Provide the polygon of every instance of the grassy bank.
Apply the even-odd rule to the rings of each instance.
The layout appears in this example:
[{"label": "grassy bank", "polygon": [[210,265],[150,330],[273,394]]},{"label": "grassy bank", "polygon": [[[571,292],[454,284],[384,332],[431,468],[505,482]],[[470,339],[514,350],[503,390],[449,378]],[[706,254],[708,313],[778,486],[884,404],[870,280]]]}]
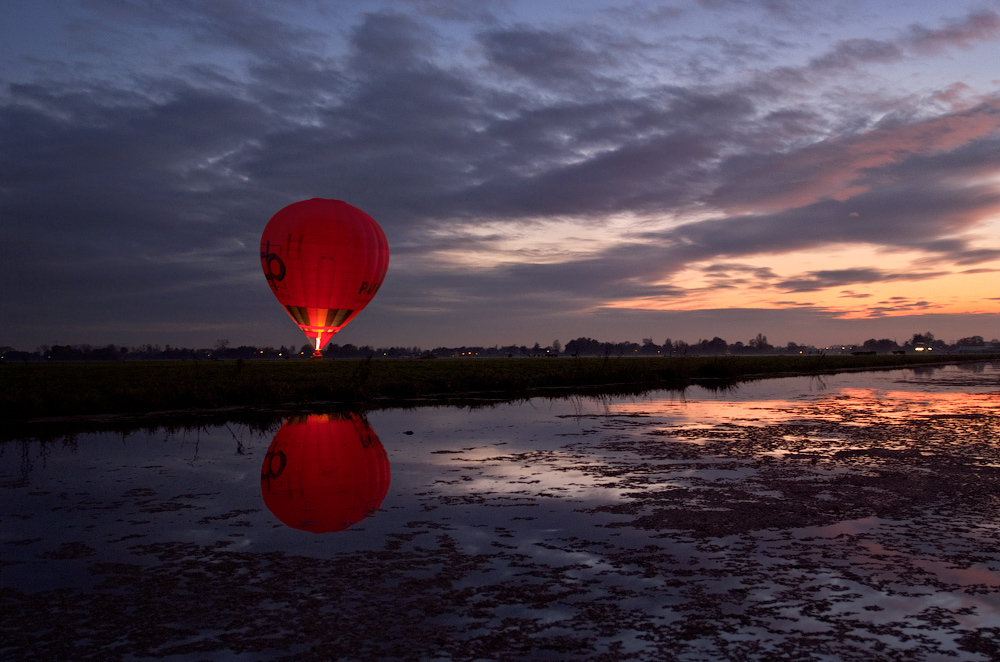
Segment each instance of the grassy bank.
[{"label": "grassy bank", "polygon": [[660,387],[674,387],[705,380],[725,383],[788,374],[820,374],[845,370],[864,370],[946,362],[991,360],[991,356],[878,355],[874,356],[818,356],[502,359],[274,361],[108,362],[0,364],[0,416],[9,421],[61,416],[139,414],[168,411],[338,403],[362,407],[376,406],[387,401],[475,397],[515,398],[544,393],[544,389],[637,390]]}]

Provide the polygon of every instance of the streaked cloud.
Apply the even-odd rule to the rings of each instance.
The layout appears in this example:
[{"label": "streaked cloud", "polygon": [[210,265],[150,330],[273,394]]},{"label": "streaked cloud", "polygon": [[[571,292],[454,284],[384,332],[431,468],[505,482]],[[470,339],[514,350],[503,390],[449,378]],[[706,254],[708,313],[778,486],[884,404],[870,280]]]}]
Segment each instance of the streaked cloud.
[{"label": "streaked cloud", "polygon": [[[230,3],[96,1],[58,10],[66,41],[62,51],[2,50],[12,79],[0,89],[0,206],[7,246],[4,267],[16,283],[1,308],[5,319],[19,319],[8,344],[51,343],[44,330],[57,329],[62,342],[140,342],[125,321],[160,316],[166,322],[248,334],[247,342],[288,342],[295,338],[256,272],[256,241],[269,216],[291,201],[316,196],[342,198],[372,213],[386,229],[394,253],[389,278],[369,312],[356,321],[358,343],[415,344],[518,342],[542,314],[562,337],[601,334],[587,322],[607,311],[688,311],[681,336],[712,336],[709,312],[729,308],[812,310],[803,328],[827,333],[817,319],[892,317],[939,310],[953,315],[995,313],[980,287],[1000,265],[1000,166],[1000,102],[995,75],[972,66],[997,54],[1000,16],[977,4],[916,4],[909,13],[870,7],[854,20],[855,5],[783,1],[596,4],[574,13],[554,4],[532,15],[519,2],[483,3],[440,0],[376,1],[355,7],[269,2],[250,10]],[[499,321],[490,338],[462,317]],[[71,338],[74,329],[102,329],[95,337]],[[969,62],[968,75],[955,76],[957,62]],[[946,293],[962,281],[963,296]]]}]

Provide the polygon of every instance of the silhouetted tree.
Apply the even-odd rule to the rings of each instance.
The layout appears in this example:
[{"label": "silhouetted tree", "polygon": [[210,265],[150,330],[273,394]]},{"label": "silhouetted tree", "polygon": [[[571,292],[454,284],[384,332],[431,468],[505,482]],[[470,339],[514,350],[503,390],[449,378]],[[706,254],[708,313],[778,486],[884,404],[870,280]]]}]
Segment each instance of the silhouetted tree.
[{"label": "silhouetted tree", "polygon": [[710,340],[701,340],[691,348],[696,352],[704,354],[713,354],[711,355],[725,354],[728,349],[728,344],[724,340],[717,336]]},{"label": "silhouetted tree", "polygon": [[639,354],[646,355],[656,355],[662,351],[661,347],[654,342],[652,338],[643,338],[642,345],[639,350]]},{"label": "silhouetted tree", "polygon": [[589,337],[581,337],[567,342],[565,348],[565,352],[575,356],[600,355],[602,351],[601,343]]},{"label": "silhouetted tree", "polygon": [[888,339],[884,339],[878,340],[874,339],[870,339],[863,342],[862,349],[865,351],[872,351],[885,353],[897,350],[899,347],[895,341]]},{"label": "silhouetted tree", "polygon": [[912,340],[905,345],[911,348],[921,345],[938,350],[944,350],[947,348],[947,344],[942,340],[935,339],[934,335],[930,331],[922,334],[918,333],[914,334]]},{"label": "silhouetted tree", "polygon": [[756,337],[750,340],[748,344],[750,348],[760,352],[763,351],[768,351],[774,348],[768,343],[766,336],[759,332]]}]

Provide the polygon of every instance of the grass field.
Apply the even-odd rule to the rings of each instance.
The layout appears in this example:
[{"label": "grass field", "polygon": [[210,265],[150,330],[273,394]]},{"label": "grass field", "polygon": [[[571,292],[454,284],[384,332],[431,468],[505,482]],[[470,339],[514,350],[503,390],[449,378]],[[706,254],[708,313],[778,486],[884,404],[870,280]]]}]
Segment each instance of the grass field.
[{"label": "grass field", "polygon": [[405,402],[448,401],[476,398],[512,399],[554,392],[558,389],[611,392],[680,387],[698,381],[728,385],[739,381],[790,374],[819,374],[845,370],[863,370],[947,362],[993,360],[991,355],[877,355],[859,356],[815,355],[811,356],[620,358],[372,360],[282,361],[235,361],[85,362],[0,364],[0,416],[7,421],[21,422],[38,418],[215,410],[223,408],[268,408],[322,404],[359,408],[370,408]]}]

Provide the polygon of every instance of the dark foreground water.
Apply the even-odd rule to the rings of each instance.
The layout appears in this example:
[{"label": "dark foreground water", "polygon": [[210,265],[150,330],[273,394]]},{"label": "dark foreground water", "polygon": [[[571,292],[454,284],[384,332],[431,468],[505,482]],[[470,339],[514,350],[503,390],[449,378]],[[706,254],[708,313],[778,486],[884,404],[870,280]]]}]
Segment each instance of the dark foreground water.
[{"label": "dark foreground water", "polygon": [[905,660],[1000,660],[1000,368],[981,365],[767,380],[718,394],[698,388],[626,398],[543,400],[478,409],[436,408],[381,411],[366,416],[299,416],[265,433],[234,425],[170,432],[83,435],[61,442],[18,441],[0,445],[0,659],[9,660]]}]

